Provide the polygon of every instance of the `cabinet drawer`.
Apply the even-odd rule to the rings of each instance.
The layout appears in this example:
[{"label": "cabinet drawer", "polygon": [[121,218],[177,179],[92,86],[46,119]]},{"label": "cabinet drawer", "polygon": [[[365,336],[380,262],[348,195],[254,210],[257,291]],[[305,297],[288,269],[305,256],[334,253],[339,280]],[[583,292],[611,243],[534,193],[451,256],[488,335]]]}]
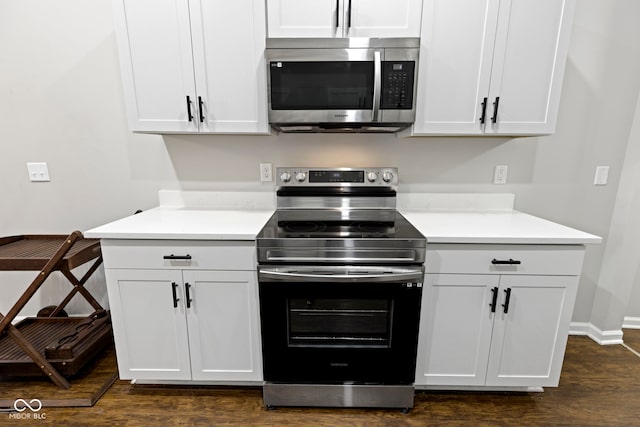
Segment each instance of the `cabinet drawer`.
[{"label": "cabinet drawer", "polygon": [[134,240],[116,240],[102,239],[101,245],[105,268],[162,269],[196,269],[219,270],[255,270],[257,265],[254,242],[224,241]]},{"label": "cabinet drawer", "polygon": [[426,273],[491,274],[579,275],[581,273],[584,254],[584,245],[524,245],[460,244],[427,244],[426,267]]}]

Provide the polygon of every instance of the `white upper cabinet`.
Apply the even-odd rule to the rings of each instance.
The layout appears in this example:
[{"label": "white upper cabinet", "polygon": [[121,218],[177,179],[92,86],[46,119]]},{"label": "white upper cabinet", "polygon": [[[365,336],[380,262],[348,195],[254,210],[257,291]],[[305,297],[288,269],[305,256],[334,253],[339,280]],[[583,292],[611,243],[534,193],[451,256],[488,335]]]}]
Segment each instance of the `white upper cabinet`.
[{"label": "white upper cabinet", "polygon": [[420,37],[422,0],[267,0],[268,37]]},{"label": "white upper cabinet", "polygon": [[413,135],[480,134],[527,135],[554,133],[574,9],[574,0],[424,0],[416,121],[413,130]]},{"label": "white upper cabinet", "polygon": [[266,34],[264,1],[252,0],[229,2],[219,0],[114,0],[117,33],[125,97],[131,131],[166,133],[268,133],[266,106],[266,73],[263,56]]},{"label": "white upper cabinet", "polygon": [[192,103],[195,99],[195,84],[191,45],[188,9],[182,0],[122,0],[114,2],[115,9],[116,31],[120,53],[120,60],[126,104],[130,128],[134,131],[156,131],[161,129],[170,132],[198,131],[197,122],[188,119],[187,104],[187,96]]}]

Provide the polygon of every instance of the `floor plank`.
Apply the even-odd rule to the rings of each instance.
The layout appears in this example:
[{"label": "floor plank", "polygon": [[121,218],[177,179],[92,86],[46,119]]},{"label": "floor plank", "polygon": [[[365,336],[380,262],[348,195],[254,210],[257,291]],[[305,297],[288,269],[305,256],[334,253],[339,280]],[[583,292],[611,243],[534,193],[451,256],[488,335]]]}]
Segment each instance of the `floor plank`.
[{"label": "floor plank", "polygon": [[[88,408],[46,408],[46,418],[41,424],[79,426],[89,423],[96,426],[115,425],[263,426],[408,426],[445,425],[504,426],[510,425],[527,426],[554,425],[585,426],[625,426],[640,425],[640,358],[621,345],[600,346],[588,338],[571,336],[569,341],[559,388],[547,388],[544,393],[430,392],[417,392],[414,409],[406,415],[394,410],[360,409],[284,408],[268,411],[263,407],[260,388],[204,387],[163,387],[133,386],[123,381],[117,381],[95,406]],[[0,426],[3,420],[8,414],[0,414]]]},{"label": "floor plank", "polygon": [[640,329],[623,329],[623,339],[624,343],[633,349],[640,354]]},{"label": "floor plank", "polygon": [[57,386],[44,376],[23,378],[17,377],[4,378],[0,377],[0,408],[11,408],[17,398],[39,399],[43,405],[48,407],[59,406],[93,406],[96,402],[117,379],[117,372],[115,350],[111,345],[101,355],[81,369],[76,375],[69,378],[71,386],[68,390]]}]

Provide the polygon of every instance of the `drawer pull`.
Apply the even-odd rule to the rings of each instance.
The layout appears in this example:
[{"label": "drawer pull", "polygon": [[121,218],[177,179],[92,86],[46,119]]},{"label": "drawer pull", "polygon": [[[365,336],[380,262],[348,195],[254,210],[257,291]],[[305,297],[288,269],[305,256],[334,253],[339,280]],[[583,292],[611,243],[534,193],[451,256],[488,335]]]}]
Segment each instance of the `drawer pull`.
[{"label": "drawer pull", "polygon": [[517,265],[521,264],[521,261],[512,259],[511,258],[507,260],[498,260],[494,258],[495,259],[492,259],[491,263],[495,265]]},{"label": "drawer pull", "polygon": [[511,294],[511,288],[508,288],[504,290],[505,294],[505,303],[501,305],[504,309],[503,311],[505,315],[506,314],[508,313],[509,306]]},{"label": "drawer pull", "polygon": [[178,255],[170,254],[172,255],[167,255],[163,256],[163,259],[168,260],[191,260],[192,258],[192,256],[188,254],[186,255]]},{"label": "drawer pull", "polygon": [[497,300],[498,294],[498,287],[493,287],[491,291],[492,293],[492,301],[490,305],[491,309],[491,313],[495,313],[496,309]]}]

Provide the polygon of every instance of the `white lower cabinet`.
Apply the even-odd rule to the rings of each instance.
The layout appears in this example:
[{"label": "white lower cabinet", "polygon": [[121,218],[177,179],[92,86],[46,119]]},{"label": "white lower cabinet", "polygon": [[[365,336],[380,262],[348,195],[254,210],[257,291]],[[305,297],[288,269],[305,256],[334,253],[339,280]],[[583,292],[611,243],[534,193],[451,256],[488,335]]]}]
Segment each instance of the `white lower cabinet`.
[{"label": "white lower cabinet", "polygon": [[[109,296],[120,378],[150,381],[206,381],[228,383],[262,381],[262,367],[256,271],[203,270],[190,268],[189,264],[197,264],[197,256],[205,251],[196,247],[185,252],[183,246],[174,252],[195,254],[191,261],[177,261],[170,264],[182,264],[183,268],[150,269],[110,268],[109,261],[119,259],[127,253],[136,253],[129,248],[116,248],[106,246],[105,251],[105,271]],[[220,252],[216,262],[225,263],[224,247],[214,248]],[[236,252],[232,246],[228,252]]]},{"label": "white lower cabinet", "polygon": [[430,245],[427,255],[427,271],[423,293],[416,377],[416,386],[435,387],[541,387],[558,385],[584,252],[583,246],[479,245]]}]

